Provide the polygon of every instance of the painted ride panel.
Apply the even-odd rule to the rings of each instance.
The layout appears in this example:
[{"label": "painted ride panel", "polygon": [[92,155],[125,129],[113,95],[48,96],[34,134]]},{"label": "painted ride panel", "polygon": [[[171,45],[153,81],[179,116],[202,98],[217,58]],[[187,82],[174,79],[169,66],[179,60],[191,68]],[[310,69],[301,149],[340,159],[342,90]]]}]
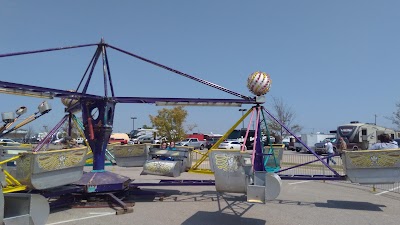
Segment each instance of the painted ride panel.
[{"label": "painted ride panel", "polygon": [[129,144],[127,145],[114,145],[113,148],[113,154],[115,158],[115,160],[118,166],[125,167],[142,167],[144,164],[147,158],[147,149],[145,144],[135,144],[133,145]]},{"label": "painted ride panel", "polygon": [[343,151],[342,158],[345,173],[350,181],[354,183],[367,184],[383,184],[400,182],[400,149],[394,149],[390,150],[373,150],[351,151]]},{"label": "painted ride panel", "polygon": [[41,152],[32,152],[20,153],[21,157],[16,162],[16,178],[18,181],[32,189],[41,190],[66,185],[78,181],[82,176],[88,149],[85,146],[80,148],[76,148],[61,150],[57,150]]},{"label": "painted ride panel", "polygon": [[37,194],[17,193],[9,193],[4,195],[5,204],[4,211],[4,216],[3,221],[5,225],[12,225],[16,224],[21,225],[45,225],[47,221],[49,215],[50,209],[49,204],[46,198],[41,195]]},{"label": "painted ride panel", "polygon": [[[30,145],[26,145],[24,146],[0,146],[0,161],[6,160],[16,156],[20,153],[27,152],[31,152],[32,150],[32,146]],[[9,165],[15,166],[14,162],[10,162],[6,164]],[[6,166],[4,169],[8,170],[7,169]]]},{"label": "painted ride panel", "polygon": [[163,176],[176,177],[180,176],[181,172],[182,165],[182,161],[177,161],[161,160],[155,159],[153,160],[147,160],[143,166],[143,170],[141,174],[142,175],[156,175]]},{"label": "painted ride panel", "polygon": [[49,213],[49,204],[46,198],[40,195],[35,194],[17,193],[13,193],[3,194],[2,187],[5,187],[7,185],[4,172],[0,166],[0,224],[4,224],[6,225],[10,224],[27,225],[44,225],[47,221]]},{"label": "painted ride panel", "polygon": [[247,152],[242,152],[239,150],[226,150],[216,149],[211,151],[210,161],[211,169],[214,173],[215,179],[215,185],[217,192],[247,193],[247,186],[250,182],[251,168],[252,167],[250,158],[251,154]]},{"label": "painted ride panel", "polygon": [[265,171],[255,171],[254,177],[253,184],[248,185],[247,190],[247,200],[248,202],[257,203],[266,203],[266,201],[273,200],[277,198],[280,193],[281,188],[282,184],[281,179],[277,174],[273,173],[269,173]]},{"label": "painted ride panel", "polygon": [[164,159],[169,158],[170,160],[177,161],[181,161],[182,163],[182,170],[181,172],[187,171],[191,168],[192,164],[192,156],[191,152],[195,149],[192,147],[185,147],[181,146],[183,147],[176,147],[176,150],[168,150],[156,148],[150,148],[149,151],[148,158],[151,159],[155,158]]},{"label": "painted ride panel", "polygon": [[[275,172],[279,170],[280,169],[280,165],[283,155],[284,145],[279,144],[276,144],[272,145],[272,153],[274,154],[274,158],[273,156],[264,156],[265,161],[266,159],[265,167],[267,171]],[[270,152],[270,146],[265,146],[264,149],[265,154]]]},{"label": "painted ride panel", "polygon": [[5,185],[7,185],[4,173],[2,168],[0,166],[0,224],[3,224],[4,212],[4,197],[2,188],[7,186]]},{"label": "painted ride panel", "polygon": [[193,147],[183,147],[179,146],[181,147],[176,147],[176,150],[168,150],[156,148],[149,148],[148,159],[144,165],[142,174],[168,176],[175,177],[180,176],[181,173],[189,170],[192,164],[192,160],[191,153],[193,151]]},{"label": "painted ride panel", "polygon": [[32,151],[32,145],[28,145],[12,146],[1,146],[0,144],[0,151],[1,155],[13,155],[10,157],[12,157],[22,152],[25,152]]}]

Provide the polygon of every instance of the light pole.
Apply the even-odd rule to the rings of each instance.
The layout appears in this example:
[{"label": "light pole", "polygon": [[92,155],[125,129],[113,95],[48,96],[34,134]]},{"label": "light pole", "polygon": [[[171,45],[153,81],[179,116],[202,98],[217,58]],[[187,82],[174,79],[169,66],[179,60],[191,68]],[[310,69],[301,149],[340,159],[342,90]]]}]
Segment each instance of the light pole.
[{"label": "light pole", "polygon": [[135,130],[134,127],[135,128],[134,124],[134,120],[138,118],[136,117],[131,117],[132,121],[133,119],[133,131]]},{"label": "light pole", "polygon": [[[247,109],[239,109],[238,111],[242,112],[242,118],[243,116],[245,111],[247,111]],[[244,129],[244,119],[242,122],[242,129]]]}]

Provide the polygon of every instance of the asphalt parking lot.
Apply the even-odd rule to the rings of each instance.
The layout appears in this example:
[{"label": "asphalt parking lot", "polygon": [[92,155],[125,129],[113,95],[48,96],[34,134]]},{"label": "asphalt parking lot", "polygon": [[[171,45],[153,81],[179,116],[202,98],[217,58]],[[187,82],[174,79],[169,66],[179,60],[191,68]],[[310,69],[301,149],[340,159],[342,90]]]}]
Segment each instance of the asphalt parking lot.
[{"label": "asphalt parking lot", "polygon": [[[126,225],[130,224],[153,225],[181,224],[185,225],[194,224],[270,224],[326,225],[349,224],[399,224],[400,214],[400,194],[388,192],[372,192],[371,188],[343,182],[302,181],[283,181],[281,193],[276,200],[270,201],[265,204],[255,204],[246,202],[246,196],[239,194],[218,194],[213,186],[146,187],[141,189],[156,191],[164,194],[163,202],[159,197],[142,198],[140,195],[135,202],[134,213],[115,215],[115,210],[110,208],[62,208],[51,212],[48,219],[47,225],[63,224],[68,225],[115,224]],[[140,175],[141,168],[124,168],[113,166],[105,169],[130,177],[137,182],[168,178],[148,175]],[[188,173],[184,173],[177,179],[214,179],[213,175],[207,175]]]}]

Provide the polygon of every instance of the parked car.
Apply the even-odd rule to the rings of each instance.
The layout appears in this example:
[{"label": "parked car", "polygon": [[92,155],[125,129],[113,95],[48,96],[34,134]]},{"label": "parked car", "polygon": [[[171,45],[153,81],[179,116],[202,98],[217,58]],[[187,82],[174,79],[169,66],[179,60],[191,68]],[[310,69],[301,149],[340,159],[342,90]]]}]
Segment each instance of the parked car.
[{"label": "parked car", "polygon": [[155,141],[154,140],[153,136],[142,136],[141,138],[140,136],[137,140],[137,144],[144,144],[146,143],[151,144]]},{"label": "parked car", "polygon": [[128,144],[128,141],[124,139],[114,138],[110,138],[109,140],[109,144],[113,143]]},{"label": "parked car", "polygon": [[199,139],[197,138],[188,138],[186,139],[176,143],[176,146],[187,146],[195,148],[193,149],[198,149],[202,150],[204,149],[206,145],[206,141],[197,140]]},{"label": "parked car", "polygon": [[0,139],[0,145],[13,146],[18,146],[22,144],[11,139]]},{"label": "parked car", "polygon": [[206,140],[206,148],[209,149],[220,139],[218,138],[210,138]]},{"label": "parked car", "polygon": [[[218,148],[221,149],[241,149],[242,145],[240,142],[236,141],[225,141],[221,143]],[[245,145],[245,149],[247,149],[246,147]]]}]

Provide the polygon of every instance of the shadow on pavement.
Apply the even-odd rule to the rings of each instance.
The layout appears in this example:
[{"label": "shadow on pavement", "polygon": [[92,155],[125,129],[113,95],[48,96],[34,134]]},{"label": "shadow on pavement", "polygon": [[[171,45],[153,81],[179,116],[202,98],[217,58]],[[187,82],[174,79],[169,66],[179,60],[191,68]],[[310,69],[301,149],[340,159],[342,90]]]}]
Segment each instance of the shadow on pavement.
[{"label": "shadow on pavement", "polygon": [[220,212],[209,212],[199,211],[182,223],[182,225],[205,225],[203,224],[212,225],[220,225],[224,224],[235,225],[243,225],[247,224],[252,225],[265,225],[266,221],[265,220],[250,218],[240,217],[242,216],[228,214]]},{"label": "shadow on pavement", "polygon": [[232,225],[241,224],[262,225],[266,224],[266,221],[261,219],[247,218],[242,216],[255,205],[251,203],[248,203],[245,195],[238,195],[222,194],[215,192],[211,192],[207,195],[214,195],[217,199],[218,206],[219,210],[216,212],[211,212],[199,211],[182,223],[182,225],[194,225],[201,224],[214,225],[228,224]]},{"label": "shadow on pavement", "polygon": [[368,202],[345,201],[333,200],[329,200],[328,199],[326,203],[318,202],[304,202],[300,201],[280,200],[274,200],[276,201],[272,201],[269,203],[282,204],[292,205],[305,206],[311,206],[327,208],[348,209],[353,210],[374,211],[384,211],[380,208],[382,207],[386,207],[386,205],[381,205],[375,204]]},{"label": "shadow on pavement", "polygon": [[387,207],[384,205],[380,205],[367,202],[362,202],[346,201],[328,200],[327,203],[315,203],[315,206],[318,207],[332,208],[345,209],[355,210],[374,211],[384,211],[380,208],[383,207]]}]

